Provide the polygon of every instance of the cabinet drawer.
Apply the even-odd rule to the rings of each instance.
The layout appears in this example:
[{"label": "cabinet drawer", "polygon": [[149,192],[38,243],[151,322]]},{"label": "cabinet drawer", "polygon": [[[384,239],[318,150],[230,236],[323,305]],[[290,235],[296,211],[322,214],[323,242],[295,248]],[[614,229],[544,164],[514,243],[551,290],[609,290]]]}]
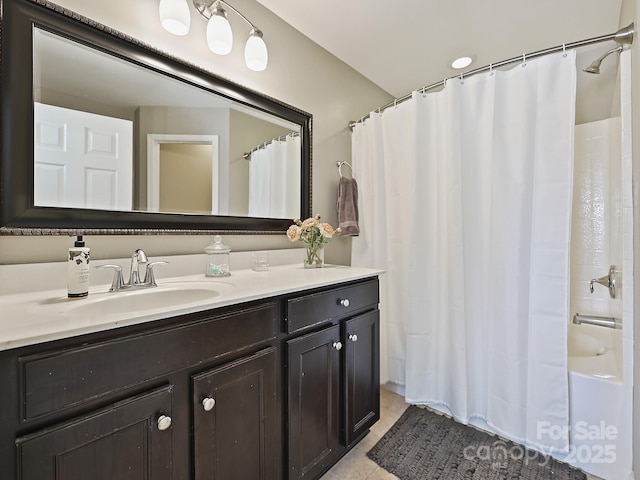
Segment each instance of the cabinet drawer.
[{"label": "cabinet drawer", "polygon": [[35,418],[109,394],[176,371],[210,361],[222,356],[275,338],[277,325],[277,305],[270,302],[238,311],[207,318],[171,328],[123,337],[108,341],[50,353],[19,358],[22,405],[21,419],[25,420]]},{"label": "cabinet drawer", "polygon": [[335,288],[329,290],[289,299],[287,303],[287,333],[293,333],[322,323],[330,319],[351,314],[359,310],[377,305],[379,301],[379,294],[378,279],[374,278],[361,283]]}]

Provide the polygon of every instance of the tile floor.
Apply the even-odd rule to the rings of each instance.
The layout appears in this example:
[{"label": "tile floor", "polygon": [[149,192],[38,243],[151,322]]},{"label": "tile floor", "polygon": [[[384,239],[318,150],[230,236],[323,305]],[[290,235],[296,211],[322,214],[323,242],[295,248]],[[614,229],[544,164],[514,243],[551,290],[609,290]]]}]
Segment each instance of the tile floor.
[{"label": "tile floor", "polygon": [[[331,469],[323,476],[321,480],[399,480],[396,476],[389,473],[367,457],[366,452],[371,449],[397,420],[409,405],[405,402],[403,397],[382,387],[381,392],[381,418],[371,429],[370,433]],[[587,480],[603,480],[598,477],[587,475]]]},{"label": "tile floor", "polygon": [[344,457],[330,470],[323,476],[321,480],[398,480],[396,476],[391,474],[368,458],[366,454],[393,425],[409,405],[405,402],[403,397],[384,388],[381,388],[380,409],[380,420],[371,428],[370,433],[366,436]]}]

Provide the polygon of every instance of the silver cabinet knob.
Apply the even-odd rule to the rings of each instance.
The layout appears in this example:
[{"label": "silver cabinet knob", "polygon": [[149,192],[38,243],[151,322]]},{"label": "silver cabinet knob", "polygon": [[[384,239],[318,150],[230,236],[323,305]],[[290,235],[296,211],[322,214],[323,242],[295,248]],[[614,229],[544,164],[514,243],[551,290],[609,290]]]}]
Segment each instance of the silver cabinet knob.
[{"label": "silver cabinet knob", "polygon": [[345,298],[346,299],[341,299],[339,302],[340,305],[344,307],[348,307],[350,304],[350,303],[349,299]]},{"label": "silver cabinet knob", "polygon": [[165,415],[161,415],[158,419],[157,424],[158,430],[163,431],[168,429],[171,425],[172,421],[171,417]]},{"label": "silver cabinet knob", "polygon": [[342,349],[342,343],[338,341],[333,343],[333,348],[334,348],[339,351],[340,350]]},{"label": "silver cabinet knob", "polygon": [[204,399],[203,398],[202,404],[205,411],[210,411],[214,408],[215,404],[215,399],[208,397]]},{"label": "silver cabinet knob", "polygon": [[358,338],[356,334],[350,334],[348,338],[353,342],[357,342]]}]

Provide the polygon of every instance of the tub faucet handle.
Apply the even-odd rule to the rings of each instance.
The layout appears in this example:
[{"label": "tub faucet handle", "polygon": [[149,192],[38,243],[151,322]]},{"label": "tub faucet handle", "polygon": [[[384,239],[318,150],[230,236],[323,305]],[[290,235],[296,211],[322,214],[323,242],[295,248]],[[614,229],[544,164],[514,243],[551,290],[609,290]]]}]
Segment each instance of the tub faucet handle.
[{"label": "tub faucet handle", "polygon": [[616,270],[614,265],[611,265],[609,271],[608,275],[598,278],[591,279],[590,284],[590,292],[594,294],[594,284],[597,283],[604,286],[608,288],[611,298],[616,298]]}]

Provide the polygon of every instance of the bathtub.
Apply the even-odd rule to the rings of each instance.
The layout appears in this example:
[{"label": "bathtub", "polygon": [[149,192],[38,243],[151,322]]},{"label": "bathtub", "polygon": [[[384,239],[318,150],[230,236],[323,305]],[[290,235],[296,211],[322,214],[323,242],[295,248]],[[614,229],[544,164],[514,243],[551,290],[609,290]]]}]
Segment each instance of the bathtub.
[{"label": "bathtub", "polygon": [[589,473],[607,480],[625,480],[632,479],[632,458],[631,399],[630,387],[624,383],[622,364],[622,331],[585,325],[575,326],[569,327],[568,348],[570,428],[569,435],[570,448],[568,456],[560,459]]},{"label": "bathtub", "polygon": [[614,330],[603,332],[593,331],[593,329],[603,329],[603,327],[594,327],[584,325],[569,329],[568,344],[568,369],[570,373],[580,374],[585,376],[622,382],[622,363],[621,348],[622,344],[621,331]]}]

